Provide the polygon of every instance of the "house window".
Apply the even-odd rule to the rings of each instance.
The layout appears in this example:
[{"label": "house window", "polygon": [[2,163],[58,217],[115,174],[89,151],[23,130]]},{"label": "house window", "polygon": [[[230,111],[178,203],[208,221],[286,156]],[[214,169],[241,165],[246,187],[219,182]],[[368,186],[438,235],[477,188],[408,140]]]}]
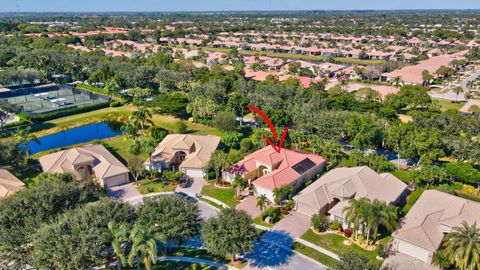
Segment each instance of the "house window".
[{"label": "house window", "polygon": [[266,168],[264,168],[263,171],[263,175],[268,174],[270,171]]}]

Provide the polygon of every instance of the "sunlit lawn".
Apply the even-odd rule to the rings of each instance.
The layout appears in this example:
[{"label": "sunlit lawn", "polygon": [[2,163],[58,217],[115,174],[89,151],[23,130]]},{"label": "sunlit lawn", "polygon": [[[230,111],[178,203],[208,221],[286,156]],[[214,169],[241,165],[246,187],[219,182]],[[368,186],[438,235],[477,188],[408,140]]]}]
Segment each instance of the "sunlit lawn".
[{"label": "sunlit lawn", "polygon": [[163,192],[174,192],[178,184],[174,182],[170,182],[159,179],[155,179],[153,180],[141,180],[139,183],[139,187],[137,187],[137,189],[142,195],[145,194]]},{"label": "sunlit lawn", "polygon": [[231,207],[233,207],[238,203],[236,199],[235,198],[236,192],[234,188],[223,188],[217,187],[213,184],[205,184],[202,189],[201,193],[208,196],[212,197],[226,204]]},{"label": "sunlit lawn", "polygon": [[294,250],[321,263],[326,266],[330,268],[334,268],[338,261],[335,259],[329,256],[319,252],[314,249],[313,249],[302,244],[297,242],[296,241],[293,245],[293,250]]}]

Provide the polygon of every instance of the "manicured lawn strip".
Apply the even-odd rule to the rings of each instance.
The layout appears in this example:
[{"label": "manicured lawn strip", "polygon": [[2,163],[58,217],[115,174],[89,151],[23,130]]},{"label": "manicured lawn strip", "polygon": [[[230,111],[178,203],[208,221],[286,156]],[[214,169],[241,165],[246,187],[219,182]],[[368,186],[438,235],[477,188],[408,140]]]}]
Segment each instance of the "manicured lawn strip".
[{"label": "manicured lawn strip", "polygon": [[294,250],[304,255],[317,261],[330,268],[334,268],[338,261],[335,259],[329,256],[315,250],[300,243],[296,242],[293,245],[293,250]]},{"label": "manicured lawn strip", "polygon": [[246,266],[246,262],[238,265],[236,264],[231,264],[231,261],[228,259],[208,253],[208,251],[203,249],[181,248],[176,248],[173,253],[174,254],[169,254],[169,256],[181,256],[195,258],[204,259],[229,265],[231,265],[237,268],[242,268]]},{"label": "manicured lawn strip", "polygon": [[226,204],[231,207],[233,207],[238,203],[236,199],[235,198],[235,189],[233,188],[221,188],[217,187],[213,184],[205,184],[202,189],[201,193],[207,196],[213,197],[214,198]]},{"label": "manicured lawn strip", "polygon": [[137,190],[143,195],[151,193],[166,192],[174,192],[177,186],[177,183],[173,182],[169,182],[163,181],[160,179],[155,179],[153,180],[145,180],[139,181],[139,187],[137,187]]},{"label": "manicured lawn strip", "polygon": [[[169,261],[162,261],[160,262],[155,263],[157,264],[152,265],[152,270],[214,270],[219,269],[214,267],[196,263],[183,262]],[[132,267],[128,268],[130,270],[137,270],[137,266]],[[118,269],[116,266],[114,267],[110,267],[111,270],[115,270]],[[140,269],[145,269],[142,265]]]},{"label": "manicured lawn strip", "polygon": [[207,203],[214,207],[218,209],[222,209],[223,207],[223,206],[216,203],[207,199],[203,198],[199,198],[200,201]]},{"label": "manicured lawn strip", "polygon": [[310,228],[301,238],[312,243],[324,248],[339,255],[348,252],[357,252],[365,255],[369,257],[376,262],[377,251],[368,251],[364,249],[356,244],[352,242],[350,246],[344,245],[343,241],[348,239],[341,235],[334,233],[329,233],[321,235],[315,234]]},{"label": "manicured lawn strip", "polygon": [[448,111],[450,110],[457,111],[461,109],[465,103],[466,102],[453,102],[448,100],[440,99],[435,99],[434,97],[434,103],[438,104],[439,107],[442,112]]},{"label": "manicured lawn strip", "polygon": [[265,227],[272,228],[273,226],[273,224],[266,223],[262,221],[262,215],[260,215],[256,217],[253,221],[254,224],[261,225]]},{"label": "manicured lawn strip", "polygon": [[385,62],[384,60],[379,60],[375,59],[369,60],[364,60],[356,58],[339,57],[335,57],[334,60],[339,63],[353,64],[364,65],[374,65],[381,64]]}]

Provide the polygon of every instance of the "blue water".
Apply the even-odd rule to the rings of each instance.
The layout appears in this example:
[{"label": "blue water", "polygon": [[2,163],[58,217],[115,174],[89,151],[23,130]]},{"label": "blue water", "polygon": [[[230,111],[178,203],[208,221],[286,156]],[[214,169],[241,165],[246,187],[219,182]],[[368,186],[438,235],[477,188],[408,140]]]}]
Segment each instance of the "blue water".
[{"label": "blue water", "polygon": [[112,129],[108,124],[104,122],[97,123],[83,126],[66,130],[62,132],[57,133],[38,138],[40,144],[34,141],[30,141],[30,153],[33,154],[40,152],[49,150],[68,146],[87,142],[98,139],[103,139],[112,137],[117,136],[122,134],[123,132]]}]

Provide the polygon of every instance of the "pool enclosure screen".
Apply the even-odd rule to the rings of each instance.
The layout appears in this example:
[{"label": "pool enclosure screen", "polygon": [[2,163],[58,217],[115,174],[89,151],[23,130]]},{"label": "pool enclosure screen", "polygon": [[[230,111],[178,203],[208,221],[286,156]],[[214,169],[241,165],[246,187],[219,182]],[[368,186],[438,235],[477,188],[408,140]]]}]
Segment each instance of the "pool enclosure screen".
[{"label": "pool enclosure screen", "polygon": [[45,85],[47,86],[30,87],[26,88],[14,89],[0,93],[0,98],[5,99],[19,112],[21,112],[31,116],[47,113],[59,110],[77,107],[81,107],[94,104],[108,102],[109,98],[105,96],[78,89],[69,85]]}]

